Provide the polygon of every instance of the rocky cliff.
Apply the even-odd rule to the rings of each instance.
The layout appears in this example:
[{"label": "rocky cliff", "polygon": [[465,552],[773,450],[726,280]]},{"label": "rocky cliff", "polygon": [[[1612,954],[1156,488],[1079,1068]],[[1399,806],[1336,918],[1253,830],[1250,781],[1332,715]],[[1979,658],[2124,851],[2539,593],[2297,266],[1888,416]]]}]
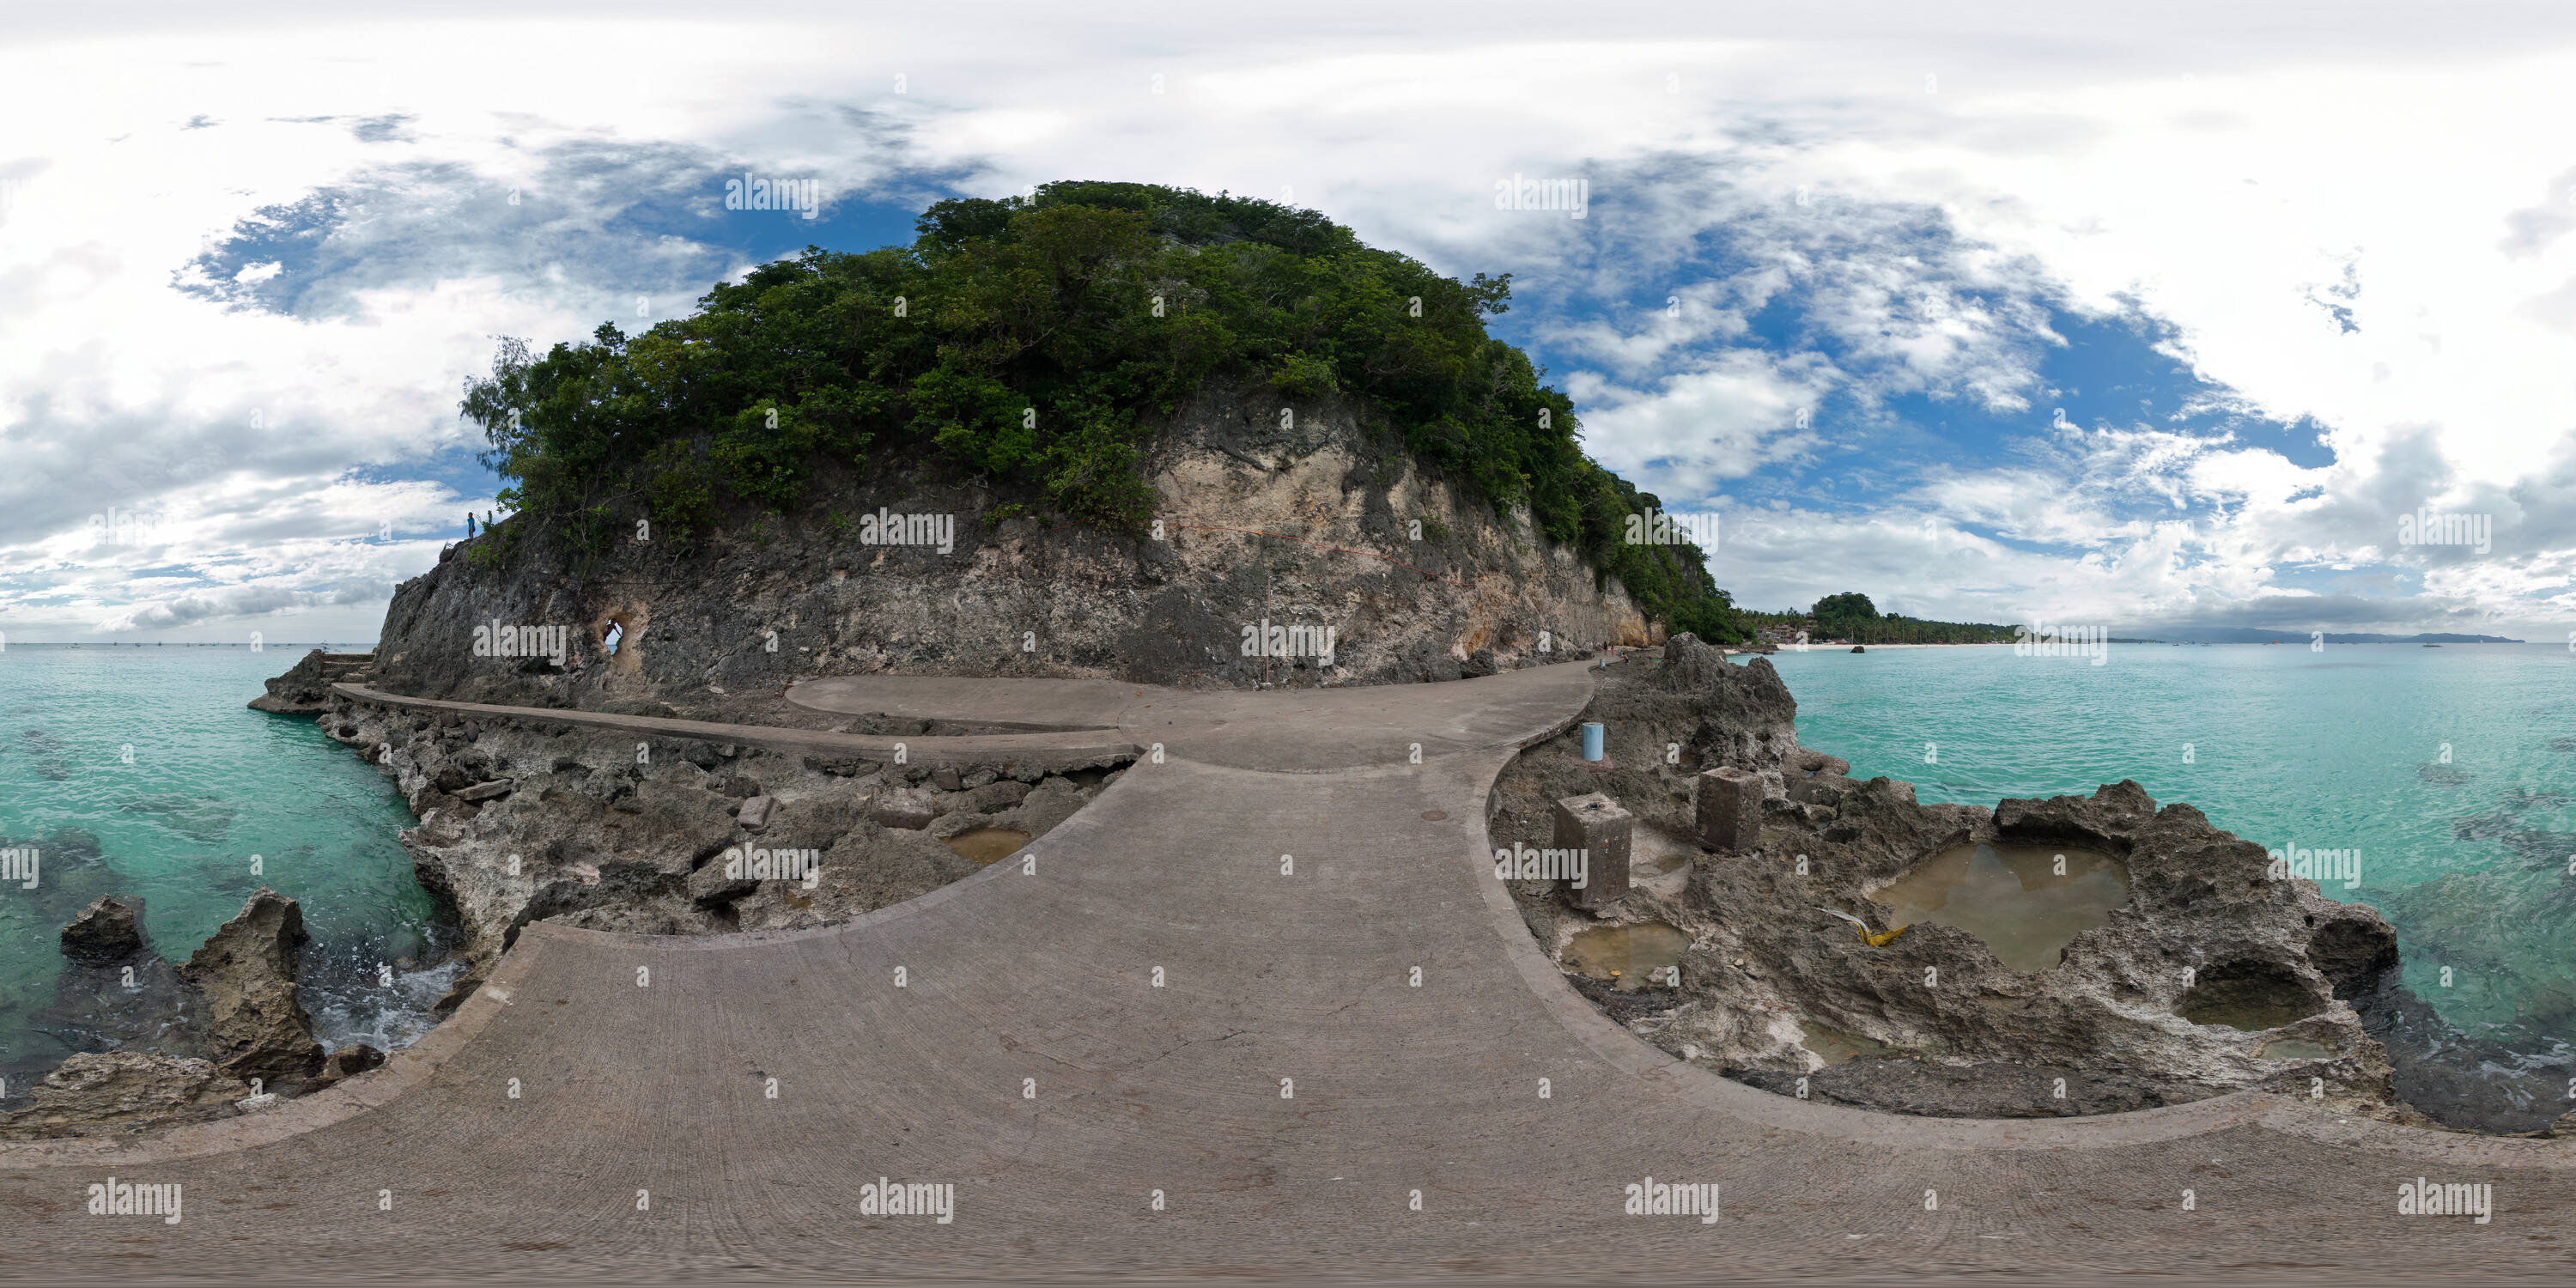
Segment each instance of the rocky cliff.
[{"label": "rocky cliff", "polygon": [[742,514],[687,544],[637,526],[600,559],[577,558],[524,517],[449,550],[436,568],[397,590],[378,647],[374,672],[387,688],[412,695],[599,707],[653,701],[692,707],[813,675],[867,673],[1102,677],[1190,686],[1314,685],[1447,679],[1519,663],[1585,655],[1607,643],[1645,644],[1657,635],[1618,581],[1533,529],[1525,509],[1498,515],[1488,502],[1407,458],[1394,431],[1360,403],[1327,400],[1282,417],[1277,396],[1236,388],[1207,390],[1181,407],[1156,437],[1147,468],[1158,496],[1152,528],[1136,534],[1024,516],[981,480],[935,464],[884,458],[810,490],[820,500],[791,515]]}]

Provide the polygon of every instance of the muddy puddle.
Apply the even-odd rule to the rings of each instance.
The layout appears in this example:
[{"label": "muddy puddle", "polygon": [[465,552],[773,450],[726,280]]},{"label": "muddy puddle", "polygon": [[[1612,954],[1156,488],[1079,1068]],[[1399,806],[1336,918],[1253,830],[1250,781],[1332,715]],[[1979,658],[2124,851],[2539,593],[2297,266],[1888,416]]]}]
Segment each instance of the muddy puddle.
[{"label": "muddy puddle", "polygon": [[2079,934],[2103,924],[2111,910],[2129,902],[2128,873],[2116,859],[2100,853],[2063,847],[1978,844],[1958,847],[1933,857],[1868,897],[1890,909],[1889,927],[1929,922],[1954,926],[1981,938],[2007,968],[2024,972],[2042,972],[2057,964],[2063,949]]},{"label": "muddy puddle", "polygon": [[2256,1054],[2258,1058],[2269,1060],[2320,1060],[2338,1058],[2340,1052],[2323,1044],[2305,1039],[2283,1038],[2265,1043]]},{"label": "muddy puddle", "polygon": [[1799,1023],[1802,1033],[1800,1045],[1828,1066],[1843,1064],[1857,1058],[1879,1058],[1891,1054],[1891,1048],[1870,1038],[1831,1027],[1812,1020],[1801,1019]]},{"label": "muddy puddle", "polygon": [[978,864],[989,864],[1015,853],[1030,841],[1029,833],[995,827],[983,827],[968,830],[946,839],[945,843],[961,857]]},{"label": "muddy puddle", "polygon": [[1631,991],[1670,980],[1666,970],[1677,972],[1679,963],[1690,942],[1689,935],[1661,921],[1627,925],[1596,927],[1576,933],[1564,952],[1564,963],[1582,975],[1597,979],[1616,979],[1619,991]]}]

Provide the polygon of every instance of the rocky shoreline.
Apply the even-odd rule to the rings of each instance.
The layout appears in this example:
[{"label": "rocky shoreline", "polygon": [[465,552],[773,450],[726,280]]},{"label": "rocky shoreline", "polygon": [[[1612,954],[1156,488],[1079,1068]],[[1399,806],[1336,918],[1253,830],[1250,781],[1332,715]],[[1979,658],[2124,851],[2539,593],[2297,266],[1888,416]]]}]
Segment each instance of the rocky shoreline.
[{"label": "rocky shoreline", "polygon": [[301,950],[308,941],[298,903],[262,887],[183,964],[173,967],[151,948],[141,930],[143,903],[138,897],[101,896],[61,931],[61,948],[69,963],[39,1024],[55,1032],[78,1032],[93,1049],[75,1053],[29,1089],[30,1106],[0,1116],[0,1139],[119,1134],[258,1111],[286,1096],[309,1093],[381,1063],[384,1053],[357,1043],[326,1054],[300,996],[296,978]]},{"label": "rocky shoreline", "polygon": [[[1534,936],[1564,962],[1578,934],[1606,927],[1671,926],[1687,941],[1674,978],[1572,981],[1608,1014],[1656,1046],[1703,1068],[1785,1094],[1895,1113],[1988,1118],[2090,1115],[2181,1103],[2250,1088],[2283,1092],[2384,1121],[2482,1131],[2576,1130],[2576,1120],[2535,1117],[2483,1090],[2474,1061],[2424,1062],[2419,1041],[2401,1045],[2401,1070],[2381,1036],[2440,1023],[2396,984],[2397,936],[2375,909],[2326,899],[2311,880],[2272,878],[2265,850],[2213,826],[2189,804],[2159,806],[2131,781],[2103,787],[2091,796],[2001,801],[1994,809],[1917,803],[1907,782],[1850,779],[1841,760],[1797,746],[1794,701],[1766,659],[1734,666],[1719,650],[1684,635],[1605,670],[1585,719],[1608,727],[1605,761],[1584,762],[1578,730],[1525,750],[1497,783],[1489,819],[1495,845],[1553,845],[1552,803],[1601,791],[1636,816],[1635,885],[1606,907],[1582,908],[1563,881],[1508,882]],[[2128,901],[2066,945],[2056,965],[2034,973],[2006,968],[1978,935],[1926,921],[1888,939],[1888,909],[1868,897],[1940,851],[1980,842],[2074,846],[2114,856],[2128,871]],[[1758,843],[1724,851],[1698,844],[1692,779],[1717,764],[1758,772],[1763,792]],[[2275,1022],[2250,1030],[2184,1019],[2183,1013],[2271,1013]],[[1861,919],[1864,936],[1827,910]]]},{"label": "rocky shoreline", "polygon": [[[1640,1037],[1693,1064],[1783,1094],[1893,1113],[1987,1118],[2100,1115],[2265,1088],[2385,1121],[2491,1131],[2576,1129],[2504,1115],[2478,1087],[2473,1051],[2396,983],[2397,937],[2374,909],[2326,900],[2312,881],[2271,879],[2264,851],[2124,781],[2085,797],[2000,801],[1995,809],[1918,803],[1906,782],[1849,779],[1847,763],[1797,744],[1794,699],[1766,660],[1735,664],[1686,634],[1602,669],[1584,719],[1606,726],[1605,759],[1583,761],[1579,728],[1523,750],[1496,784],[1487,820],[1496,846],[1551,845],[1554,801],[1601,792],[1636,816],[1636,881],[1619,899],[1585,908],[1560,881],[1507,882],[1534,936],[1563,961],[1580,933],[1618,927],[1670,927],[1685,940],[1670,975],[1613,981],[1570,970],[1570,983]],[[836,761],[682,738],[645,738],[521,717],[475,717],[355,700],[328,687],[356,664],[314,652],[269,684],[261,709],[305,715],[394,783],[419,824],[400,835],[422,885],[456,914],[460,976],[434,1013],[451,1013],[531,921],[652,935],[820,927],[916,897],[978,870],[955,839],[996,835],[986,862],[1061,825],[1124,770],[1118,759],[1058,773],[1005,765],[943,767]],[[294,986],[302,916],[294,902],[263,889],[183,966],[170,967],[142,940],[139,900],[101,897],[62,932],[69,966],[51,1015],[99,1036],[31,1091],[32,1107],[0,1119],[0,1138],[132,1131],[241,1113],[363,1073],[385,1057],[364,1045],[324,1053]],[[1975,842],[2075,845],[2119,858],[2130,897],[2040,973],[2008,969],[1976,934],[1929,922],[1882,941],[1887,911],[1868,897],[1938,851]],[[770,695],[714,695],[689,709],[630,699],[628,713],[908,736],[997,732],[955,724],[803,712]],[[1698,844],[1694,801],[1701,769],[1725,765],[1760,777],[1759,838],[1726,851]],[[2213,1001],[2279,1009],[2284,1021],[2253,1032],[2182,1017]],[[1853,1059],[1822,1056],[1817,1037],[1865,1048]],[[2389,1055],[2452,1051],[2450,1064]],[[1835,908],[1860,920],[1862,935],[1827,916]]]},{"label": "rocky shoreline", "polygon": [[[708,934],[821,926],[899,903],[966,876],[980,866],[947,842],[970,833],[999,832],[1034,841],[1069,818],[1119,774],[1123,758],[1058,773],[1005,765],[930,768],[859,760],[832,761],[683,738],[647,739],[526,719],[469,718],[362,703],[335,694],[319,718],[322,729],[393,780],[421,825],[401,834],[422,884],[457,912],[468,969],[441,1011],[466,997],[525,925],[535,920],[635,934]],[[864,733],[924,735],[928,722],[879,719],[839,722]],[[743,718],[740,709],[692,711],[707,718]]]}]

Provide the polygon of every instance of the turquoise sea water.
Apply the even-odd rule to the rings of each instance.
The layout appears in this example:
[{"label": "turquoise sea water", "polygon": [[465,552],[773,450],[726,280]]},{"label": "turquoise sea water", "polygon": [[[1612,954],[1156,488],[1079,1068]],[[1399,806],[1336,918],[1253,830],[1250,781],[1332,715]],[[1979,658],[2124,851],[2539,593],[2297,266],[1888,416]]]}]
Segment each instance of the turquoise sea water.
[{"label": "turquoise sea water", "polygon": [[1783,652],[1772,658],[1797,700],[1800,743],[1851,760],[1855,776],[1912,780],[1920,800],[1993,806],[1999,798],[2091,793],[2099,784],[2133,778],[2161,803],[2188,802],[2218,825],[2272,850],[2355,851],[2357,882],[2320,881],[2328,897],[2377,906],[2400,930],[2404,983],[2455,1024],[2533,1048],[2576,1038],[2576,748],[2576,656],[2564,645],[2185,646],[2112,644],[2102,666],[2083,659],[2016,657],[2009,646]]},{"label": "turquoise sea water", "polygon": [[436,955],[447,939],[396,835],[413,821],[392,785],[304,718],[270,716],[243,705],[309,647],[138,647],[10,645],[0,656],[0,837],[11,847],[36,846],[40,860],[36,888],[0,884],[0,1068],[13,1073],[12,1088],[76,1048],[76,1037],[35,1016],[54,999],[60,928],[102,893],[144,896],[146,934],[161,957],[181,963],[262,885],[299,900],[311,935],[301,980],[324,1045],[405,1043],[425,1026],[425,1008],[452,970],[403,973],[390,988],[378,984],[377,966]]}]

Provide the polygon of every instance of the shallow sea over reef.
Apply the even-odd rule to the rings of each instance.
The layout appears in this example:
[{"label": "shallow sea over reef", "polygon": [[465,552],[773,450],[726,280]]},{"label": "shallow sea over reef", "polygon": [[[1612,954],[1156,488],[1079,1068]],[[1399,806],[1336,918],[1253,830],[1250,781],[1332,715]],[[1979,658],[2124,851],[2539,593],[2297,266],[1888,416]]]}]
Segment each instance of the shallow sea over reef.
[{"label": "shallow sea over reef", "polygon": [[299,901],[309,934],[299,983],[326,1049],[361,1041],[388,1050],[417,1039],[459,967],[434,965],[455,943],[396,837],[414,822],[392,784],[322,733],[310,717],[269,716],[243,705],[310,647],[13,645],[0,652],[0,848],[36,851],[34,882],[0,882],[0,1069],[15,1100],[26,1082],[87,1045],[77,1026],[45,1015],[64,966],[57,935],[86,904],[110,893],[145,898],[145,934],[158,955],[181,964],[262,885]]},{"label": "shallow sea over reef", "polygon": [[1993,806],[2000,798],[2092,793],[2099,785],[2133,778],[2161,804],[2189,803],[2222,827],[2315,871],[2326,896],[2378,907],[2400,931],[2404,984],[2462,1030],[2562,1060],[2576,1034],[2576,654],[2565,644],[2441,645],[2109,645],[2101,659],[2017,656],[2010,646],[1785,650],[1771,658],[1797,699],[1800,744],[1851,760],[1854,776],[1912,780],[1920,800]]}]

